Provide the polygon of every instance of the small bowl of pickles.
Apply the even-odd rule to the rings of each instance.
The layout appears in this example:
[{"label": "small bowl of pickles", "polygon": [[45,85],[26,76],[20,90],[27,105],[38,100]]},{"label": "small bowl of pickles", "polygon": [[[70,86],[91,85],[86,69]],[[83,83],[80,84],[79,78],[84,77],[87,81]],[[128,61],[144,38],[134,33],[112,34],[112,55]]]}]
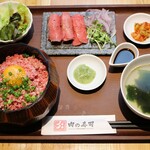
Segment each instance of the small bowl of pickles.
[{"label": "small bowl of pickles", "polygon": [[150,44],[150,31],[149,33],[150,25],[150,14],[146,13],[141,13],[142,12],[138,13],[135,13],[126,18],[125,23],[124,21],[123,29],[125,34],[128,39],[136,44],[142,45],[146,45]]}]

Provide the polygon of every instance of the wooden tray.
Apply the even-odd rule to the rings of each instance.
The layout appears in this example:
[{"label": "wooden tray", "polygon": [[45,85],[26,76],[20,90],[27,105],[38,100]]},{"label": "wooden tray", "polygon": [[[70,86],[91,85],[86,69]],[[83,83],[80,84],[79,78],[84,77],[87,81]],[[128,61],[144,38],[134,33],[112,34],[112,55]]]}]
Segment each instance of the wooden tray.
[{"label": "wooden tray", "polygon": [[[53,142],[145,142],[149,143],[150,139],[150,120],[145,120],[139,117],[132,112],[130,110],[125,104],[120,91],[120,78],[123,68],[111,68],[108,63],[111,56],[98,56],[103,60],[106,65],[108,73],[105,83],[99,88],[89,93],[89,92],[82,93],[72,87],[69,83],[67,79],[66,73],[67,67],[69,63],[75,56],[50,56],[51,59],[55,64],[58,74],[60,78],[60,93],[58,96],[58,102],[53,109],[49,114],[52,115],[105,115],[116,114],[116,122],[110,124],[115,128],[117,128],[117,134],[111,135],[88,135],[55,136],[41,136],[41,121],[27,128],[22,130],[22,132],[0,132],[0,141],[3,142]],[[57,6],[30,7],[33,14],[33,26],[32,30],[27,37],[22,40],[22,42],[28,43],[28,44],[37,48],[40,48],[41,43],[41,39],[42,19],[43,12],[62,11],[84,11],[90,8],[96,8],[100,9],[105,8],[116,12],[117,43],[118,44],[127,40],[123,33],[123,24],[126,18],[130,15],[134,13],[141,12],[149,13],[150,5],[114,5],[110,6],[106,5],[100,5],[90,6],[86,5],[86,6]],[[150,46],[148,45],[143,47],[138,45],[136,45],[139,49],[140,55],[150,53]]]}]

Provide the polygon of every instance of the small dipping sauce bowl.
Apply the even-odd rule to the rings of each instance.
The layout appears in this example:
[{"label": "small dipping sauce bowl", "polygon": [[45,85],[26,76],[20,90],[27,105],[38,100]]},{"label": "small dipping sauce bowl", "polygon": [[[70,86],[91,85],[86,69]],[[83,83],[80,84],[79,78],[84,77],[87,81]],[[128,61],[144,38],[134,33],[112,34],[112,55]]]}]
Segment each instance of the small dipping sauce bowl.
[{"label": "small dipping sauce bowl", "polygon": [[124,43],[119,44],[115,49],[112,54],[109,61],[109,65],[113,67],[123,67],[125,66],[131,61],[139,56],[139,52],[136,46],[131,43],[127,42],[124,42]]}]

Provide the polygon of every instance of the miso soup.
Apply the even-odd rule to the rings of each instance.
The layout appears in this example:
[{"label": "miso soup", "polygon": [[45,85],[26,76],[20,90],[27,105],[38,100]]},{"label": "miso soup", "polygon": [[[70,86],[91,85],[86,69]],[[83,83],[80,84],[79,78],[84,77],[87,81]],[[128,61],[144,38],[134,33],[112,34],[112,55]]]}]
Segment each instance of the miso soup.
[{"label": "miso soup", "polygon": [[126,91],[126,95],[127,99],[132,106],[137,109],[141,112],[145,114],[150,115],[150,64],[146,64],[148,65],[143,65],[136,68],[130,73],[126,80],[126,84],[125,87]]}]

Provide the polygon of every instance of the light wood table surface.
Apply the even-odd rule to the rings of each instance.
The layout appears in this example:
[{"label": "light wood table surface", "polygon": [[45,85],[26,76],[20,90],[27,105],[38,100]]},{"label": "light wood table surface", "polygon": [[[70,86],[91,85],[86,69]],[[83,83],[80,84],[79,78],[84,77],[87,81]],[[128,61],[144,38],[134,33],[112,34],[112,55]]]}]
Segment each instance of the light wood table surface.
[{"label": "light wood table surface", "polygon": [[[150,144],[148,143],[144,144],[144,143],[135,144],[135,143],[93,143],[84,143],[80,144],[76,143],[77,144],[69,143],[59,143],[61,144],[55,143],[0,143],[0,150],[35,150],[33,149],[38,150],[92,150],[90,149],[97,150],[150,150]],[[115,4],[150,4],[150,0],[17,0],[24,3],[29,6],[38,5],[80,5],[99,4],[106,4],[110,5]],[[0,2],[6,1],[4,0],[0,0]]]}]

